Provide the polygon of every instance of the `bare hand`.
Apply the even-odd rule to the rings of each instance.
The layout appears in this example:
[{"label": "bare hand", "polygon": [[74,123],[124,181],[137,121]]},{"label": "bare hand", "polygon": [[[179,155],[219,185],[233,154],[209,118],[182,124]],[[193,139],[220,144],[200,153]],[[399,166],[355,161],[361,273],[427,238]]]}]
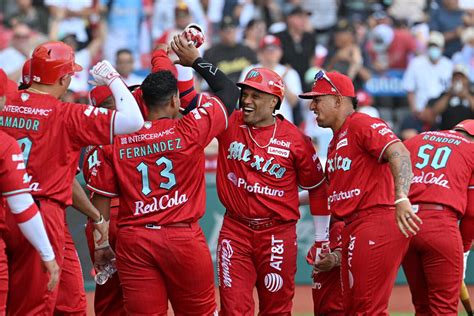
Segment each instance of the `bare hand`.
[{"label": "bare hand", "polygon": [[409,201],[402,201],[396,205],[396,220],[399,228],[402,234],[406,237],[410,237],[410,233],[415,236],[420,229],[416,223],[422,224],[422,220],[412,211],[411,204]]},{"label": "bare hand", "polygon": [[94,266],[96,270],[97,271],[101,271],[103,270],[105,265],[111,261],[113,259],[115,259],[115,254],[111,247],[109,247],[111,246],[100,249],[96,249],[94,252]]},{"label": "bare hand", "polygon": [[181,34],[182,35],[176,35],[173,39],[170,44],[171,48],[175,53],[178,56],[179,60],[174,62],[185,66],[191,67],[196,59],[200,57],[198,49],[192,44],[194,43],[189,43],[185,36]]},{"label": "bare hand", "polygon": [[109,225],[109,221],[104,220],[102,223],[98,224],[94,223],[94,240],[97,245],[101,245],[102,244],[106,241],[108,240]]},{"label": "bare hand", "polygon": [[332,270],[336,265],[336,258],[333,256],[336,254],[327,253],[323,253],[319,255],[319,260],[316,260],[314,265],[313,268],[313,275],[320,272],[326,272]]},{"label": "bare hand", "polygon": [[48,291],[53,291],[59,281],[60,271],[60,269],[55,259],[48,261],[43,261],[43,265],[45,269],[49,274],[49,280],[47,285]]}]

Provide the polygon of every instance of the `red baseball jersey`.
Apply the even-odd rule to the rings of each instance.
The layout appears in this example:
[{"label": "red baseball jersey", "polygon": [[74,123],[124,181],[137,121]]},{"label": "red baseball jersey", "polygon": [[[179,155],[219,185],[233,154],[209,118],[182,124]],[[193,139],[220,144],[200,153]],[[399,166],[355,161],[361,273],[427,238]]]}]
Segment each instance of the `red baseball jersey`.
[{"label": "red baseball jersey", "polygon": [[229,117],[229,128],[223,133],[218,136],[219,144],[219,151],[217,171],[217,189],[220,200],[227,209],[235,214],[250,218],[278,218],[282,220],[297,220],[299,216],[298,185],[303,189],[310,189],[318,187],[323,187],[324,179],[322,168],[310,138],[301,133],[296,126],[277,114],[275,124],[265,127],[256,128],[248,126],[243,122],[243,111],[236,111]]},{"label": "red baseball jersey", "polygon": [[2,196],[2,200],[0,204],[0,231],[5,228],[5,212],[9,209],[5,198],[9,196],[29,192],[28,177],[25,171],[25,165],[22,153],[18,145],[15,140],[4,132],[0,131],[0,192]]},{"label": "red baseball jersey", "polygon": [[223,131],[227,126],[227,116],[226,109],[218,99],[201,96],[200,102],[200,108],[192,111],[186,116],[178,120],[174,119],[162,119],[146,123],[140,131],[126,136],[116,137],[111,155],[104,151],[106,158],[97,168],[105,168],[101,173],[107,176],[95,178],[94,186],[88,187],[96,193],[111,197],[120,196],[120,207],[118,217],[118,225],[143,225],[149,223],[156,223],[162,225],[180,222],[194,222],[204,215],[205,207],[204,149],[215,136]]},{"label": "red baseball jersey", "polygon": [[466,209],[469,184],[473,176],[474,168],[474,144],[460,133],[455,131],[434,131],[420,134],[404,142],[411,154],[412,166],[414,175],[412,181],[409,197],[412,204],[423,203],[430,203],[441,204],[453,208],[462,216]]},{"label": "red baseball jersey", "polygon": [[371,117],[365,114],[355,112],[349,116],[341,127],[334,135],[328,147],[328,154],[325,171],[329,183],[328,200],[331,212],[339,217],[346,217],[356,211],[376,207],[387,207],[394,206],[394,182],[388,162],[384,161],[383,154],[389,145],[400,141],[383,120]]},{"label": "red baseball jersey", "polygon": [[71,204],[72,188],[71,184],[74,178],[81,148],[91,144],[108,144],[113,140],[113,131],[115,112],[80,104],[63,103],[50,95],[33,93],[26,91],[18,91],[8,97],[3,111],[0,115],[0,129],[16,139],[22,150],[28,174],[31,178],[30,185],[33,197],[52,199],[64,206]]},{"label": "red baseball jersey", "polygon": [[[86,148],[85,156],[83,163],[83,174],[86,185],[91,191],[91,197],[94,192],[96,186],[97,179],[103,179],[101,181],[109,182],[110,181],[114,181],[113,175],[108,174],[103,171],[110,169],[101,167],[104,163],[111,167],[112,163],[109,159],[112,157],[113,145],[101,145],[99,146],[90,146]],[[119,199],[114,197],[111,201],[111,208],[115,208],[119,206]],[[108,196],[106,192],[102,192],[102,195]]]}]

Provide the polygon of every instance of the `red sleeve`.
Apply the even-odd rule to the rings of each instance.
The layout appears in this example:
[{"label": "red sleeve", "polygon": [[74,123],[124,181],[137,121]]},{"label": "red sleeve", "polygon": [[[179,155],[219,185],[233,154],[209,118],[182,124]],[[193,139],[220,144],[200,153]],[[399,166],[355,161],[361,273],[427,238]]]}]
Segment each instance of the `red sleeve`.
[{"label": "red sleeve", "polygon": [[97,147],[89,153],[84,163],[88,165],[84,169],[84,177],[88,188],[95,193],[109,197],[115,197],[119,196],[119,191],[115,177],[115,173],[112,162],[112,153],[113,149],[112,145],[101,147]]},{"label": "red sleeve", "polygon": [[319,186],[324,182],[324,178],[323,169],[310,138],[302,134],[302,142],[296,145],[295,152],[295,168],[297,173],[297,177],[298,185],[303,189],[309,190],[315,188]]},{"label": "red sleeve", "polygon": [[148,110],[145,103],[143,99],[143,93],[141,89],[142,88],[136,88],[132,93],[132,94],[137,102],[137,103],[142,114],[144,119],[147,120]]},{"label": "red sleeve", "polygon": [[377,158],[381,163],[385,150],[392,144],[401,140],[398,138],[383,120],[371,117],[367,115],[361,114],[358,118],[354,118],[354,128],[357,135],[357,139],[360,146],[371,155]]},{"label": "red sleeve", "polygon": [[309,199],[310,211],[312,215],[320,215],[318,216],[327,215],[331,215],[328,206],[327,185],[324,180],[323,183],[315,188],[309,190]]},{"label": "red sleeve", "polygon": [[176,79],[177,77],[177,69],[176,67],[170,59],[165,50],[161,49],[160,49],[153,51],[151,63],[152,65],[152,71],[153,73],[164,70],[168,70],[172,72]]},{"label": "red sleeve", "polygon": [[1,132],[1,137],[0,150],[1,154],[0,161],[0,191],[3,196],[10,196],[31,191],[28,186],[28,177],[25,171],[25,166],[22,153],[16,141],[11,137]]},{"label": "red sleeve", "polygon": [[66,132],[69,133],[74,144],[79,147],[84,147],[90,145],[110,144],[113,143],[115,111],[111,111],[107,109],[95,107],[91,105],[73,104],[66,103],[61,105],[62,113],[60,114],[65,121]]},{"label": "red sleeve", "polygon": [[471,247],[472,242],[474,238],[474,174],[472,174],[467,194],[467,205],[465,214],[462,219],[460,225],[460,230],[462,238],[463,244],[464,252],[468,251]]},{"label": "red sleeve", "polygon": [[178,124],[183,133],[191,138],[196,140],[204,149],[211,141],[215,137],[225,130],[228,125],[228,120],[227,111],[224,105],[217,98],[205,96],[202,93],[198,102],[198,107],[182,118]]}]

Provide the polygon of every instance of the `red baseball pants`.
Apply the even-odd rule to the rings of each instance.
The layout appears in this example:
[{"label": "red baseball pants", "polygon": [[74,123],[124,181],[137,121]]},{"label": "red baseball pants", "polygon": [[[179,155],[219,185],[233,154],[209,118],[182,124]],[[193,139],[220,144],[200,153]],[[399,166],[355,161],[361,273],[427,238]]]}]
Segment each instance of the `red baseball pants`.
[{"label": "red baseball pants", "polygon": [[424,221],[418,234],[412,238],[408,251],[403,261],[403,268],[409,284],[416,315],[459,315],[457,310],[463,271],[463,248],[456,214],[452,211],[446,210],[422,210],[416,214]]},{"label": "red baseball pants", "polygon": [[118,272],[122,285],[125,307],[128,315],[167,315],[168,298],[171,302],[175,315],[213,315],[217,313],[215,297],[213,267],[211,256],[203,233],[198,223],[193,223],[186,227],[163,227],[147,228],[143,226],[127,226],[118,228],[116,251]]},{"label": "red baseball pants", "polygon": [[408,248],[410,238],[403,236],[396,224],[394,210],[383,209],[375,210],[370,214],[356,219],[344,227],[342,234],[342,252],[341,273],[345,315],[388,315],[388,303],[400,264]]},{"label": "red baseball pants", "polygon": [[318,273],[313,279],[312,294],[314,306],[314,315],[335,316],[344,316],[343,296],[342,294],[340,274],[340,267],[335,267],[331,271]]},{"label": "red baseball pants", "polygon": [[[123,302],[123,294],[118,273],[115,273],[105,284],[101,285],[96,284],[94,303],[94,309],[96,316],[106,316],[110,315],[119,316],[126,316],[126,314]],[[112,207],[110,211],[109,236],[109,243],[114,251],[115,250],[117,229],[117,219],[118,207]],[[94,263],[94,248],[95,250],[93,235],[93,224],[89,221],[86,226],[86,230],[85,231],[92,262]]]},{"label": "red baseball pants", "polygon": [[79,259],[73,240],[66,222],[65,229],[65,240],[64,259],[61,272],[57,299],[54,314],[55,316],[64,315],[86,315],[87,305],[81,265]]},{"label": "red baseball pants", "polygon": [[[55,307],[58,291],[58,287],[50,293],[47,289],[47,284],[50,276],[44,271],[39,254],[37,252],[19,230],[18,226],[10,212],[6,212],[6,222],[7,228],[4,234],[4,238],[7,248],[9,275],[9,292],[7,304],[8,308],[7,315],[20,315],[24,316],[35,315],[52,315]],[[65,240],[64,209],[57,204],[48,200],[40,200],[40,210],[46,230],[54,251],[58,265],[62,267],[63,263],[65,244]]]},{"label": "red baseball pants", "polygon": [[5,243],[1,237],[0,240],[0,315],[5,315],[6,311],[6,306],[8,290],[8,268],[7,257],[5,253]]},{"label": "red baseball pants", "polygon": [[223,225],[219,236],[217,253],[219,286],[221,305],[221,315],[254,315],[253,289],[256,285],[259,298],[259,315],[291,315],[292,301],[294,294],[294,279],[296,272],[296,256],[297,252],[296,229],[296,222],[291,222],[256,231],[229,217],[225,216]]}]

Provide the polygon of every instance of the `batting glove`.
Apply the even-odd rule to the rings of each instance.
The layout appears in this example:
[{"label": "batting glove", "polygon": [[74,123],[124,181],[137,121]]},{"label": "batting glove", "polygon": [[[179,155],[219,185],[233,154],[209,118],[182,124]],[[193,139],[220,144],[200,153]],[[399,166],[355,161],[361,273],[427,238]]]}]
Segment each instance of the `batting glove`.
[{"label": "batting glove", "polygon": [[95,86],[96,85],[105,85],[109,86],[115,79],[120,77],[120,75],[115,69],[108,61],[104,60],[102,61],[97,63],[90,71],[90,73],[94,79]]},{"label": "batting glove", "polygon": [[188,25],[184,29],[183,33],[188,41],[189,43],[193,43],[196,48],[199,48],[204,42],[205,41],[205,37],[200,26],[196,24],[192,23]]},{"label": "batting glove", "polygon": [[323,253],[330,253],[329,241],[315,241],[314,243],[309,250],[306,257],[306,260],[308,264],[312,265],[320,259],[319,255]]}]

